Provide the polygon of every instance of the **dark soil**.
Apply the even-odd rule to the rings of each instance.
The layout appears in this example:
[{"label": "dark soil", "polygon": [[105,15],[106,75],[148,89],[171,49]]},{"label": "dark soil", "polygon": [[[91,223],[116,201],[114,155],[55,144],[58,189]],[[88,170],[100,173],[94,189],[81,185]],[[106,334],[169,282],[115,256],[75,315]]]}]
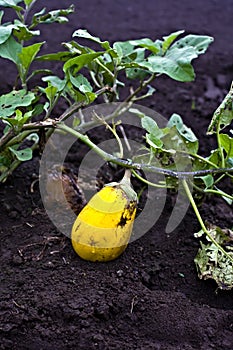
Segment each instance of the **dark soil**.
[{"label": "dark soil", "polygon": [[[92,349],[179,350],[227,350],[233,349],[233,291],[220,291],[213,281],[201,281],[197,277],[193,260],[200,245],[192,234],[200,229],[191,208],[183,221],[173,233],[166,235],[165,227],[172,209],[173,199],[168,196],[165,208],[161,217],[154,227],[140,239],[130,244],[124,254],[113,262],[96,264],[83,261],[74,253],[69,240],[61,235],[47,217],[41,202],[38,185],[30,186],[38,176],[39,158],[35,158],[33,162],[24,163],[0,189],[1,215],[1,270],[0,349],[34,350]],[[184,29],[189,33],[210,34],[216,39],[206,54],[195,62],[197,77],[194,83],[180,84],[162,76],[155,84],[157,94],[143,103],[147,106],[153,108],[167,118],[174,112],[181,114],[186,122],[201,139],[200,152],[205,156],[214,144],[214,139],[204,137],[211,116],[229,87],[233,72],[232,51],[232,27],[233,5],[231,0],[158,1],[136,1],[78,0],[76,12],[67,25],[43,26],[43,38],[48,41],[46,51],[59,50],[59,42],[70,40],[71,32],[83,26],[96,35],[111,41],[143,37],[160,37],[178,29]],[[221,226],[232,226],[233,218],[232,210],[222,201],[206,198],[202,210],[203,218]],[[1,61],[0,90],[5,92],[14,79],[12,67]],[[37,7],[66,8],[72,1],[51,1],[38,1]]]}]

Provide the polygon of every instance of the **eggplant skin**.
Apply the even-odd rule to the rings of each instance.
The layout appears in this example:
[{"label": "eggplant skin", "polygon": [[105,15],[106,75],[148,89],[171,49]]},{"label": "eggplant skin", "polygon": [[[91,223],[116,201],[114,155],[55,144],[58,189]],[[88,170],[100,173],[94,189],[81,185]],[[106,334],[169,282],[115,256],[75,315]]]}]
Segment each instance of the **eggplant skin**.
[{"label": "eggplant skin", "polygon": [[72,228],[71,239],[74,250],[82,259],[95,262],[104,262],[116,259],[119,256],[123,253],[127,246],[132,232],[137,206],[136,196],[128,198],[127,193],[129,192],[122,189],[120,183],[113,186],[107,185],[95,194],[79,214]]}]

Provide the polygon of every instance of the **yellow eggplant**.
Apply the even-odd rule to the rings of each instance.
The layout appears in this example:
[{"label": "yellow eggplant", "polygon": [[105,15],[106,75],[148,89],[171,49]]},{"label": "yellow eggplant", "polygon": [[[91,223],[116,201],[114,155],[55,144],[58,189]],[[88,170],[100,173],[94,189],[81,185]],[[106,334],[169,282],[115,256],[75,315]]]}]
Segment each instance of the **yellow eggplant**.
[{"label": "yellow eggplant", "polygon": [[126,248],[131,235],[136,212],[137,202],[137,195],[131,186],[130,180],[131,170],[126,170],[123,179],[119,182],[114,182],[107,184],[98,192],[93,196],[79,214],[72,228],[71,239],[73,247],[77,254],[82,258],[89,261],[101,261],[103,262],[112,260],[118,257]]}]

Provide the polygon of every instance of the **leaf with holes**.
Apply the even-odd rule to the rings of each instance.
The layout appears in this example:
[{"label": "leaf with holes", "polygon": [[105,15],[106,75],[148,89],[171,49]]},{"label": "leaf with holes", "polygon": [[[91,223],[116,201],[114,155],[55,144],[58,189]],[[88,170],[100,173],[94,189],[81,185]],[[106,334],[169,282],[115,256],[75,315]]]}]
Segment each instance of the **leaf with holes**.
[{"label": "leaf with holes", "polygon": [[27,92],[27,91],[23,89],[18,91],[14,90],[7,94],[0,96],[0,119],[4,119],[6,117],[12,116],[17,108],[22,107],[30,106],[32,102],[35,98],[35,96],[33,92]]},{"label": "leaf with holes", "polygon": [[21,150],[17,150],[18,145],[13,145],[15,146],[9,147],[9,149],[16,157],[19,161],[27,161],[31,159],[32,159],[32,149],[30,148],[26,148]]},{"label": "leaf with holes", "polygon": [[[221,250],[212,242],[208,239],[209,243],[205,243],[201,242],[201,247],[198,252],[194,260],[198,273],[200,279],[213,279],[217,284],[219,288],[225,290],[229,290],[233,288],[233,264],[231,260],[222,254]],[[229,229],[222,229],[214,225],[208,224],[207,227],[209,234],[217,241],[219,245],[223,247],[227,250],[229,255],[233,257],[232,245],[233,239],[233,232]],[[198,237],[202,235],[203,231],[201,231],[194,237]]]},{"label": "leaf with holes", "polygon": [[42,23],[48,24],[53,23],[64,23],[68,22],[67,16],[72,13],[74,12],[74,5],[70,5],[69,8],[65,9],[60,9],[51,11],[47,13],[46,12],[46,8],[44,8],[39,12],[33,15],[32,22],[32,27],[34,27]]},{"label": "leaf with holes", "polygon": [[221,130],[225,128],[226,126],[230,125],[233,120],[233,81],[230,90],[220,105],[214,113],[213,117],[210,124],[208,128],[207,134],[211,134],[216,133],[217,129]]}]

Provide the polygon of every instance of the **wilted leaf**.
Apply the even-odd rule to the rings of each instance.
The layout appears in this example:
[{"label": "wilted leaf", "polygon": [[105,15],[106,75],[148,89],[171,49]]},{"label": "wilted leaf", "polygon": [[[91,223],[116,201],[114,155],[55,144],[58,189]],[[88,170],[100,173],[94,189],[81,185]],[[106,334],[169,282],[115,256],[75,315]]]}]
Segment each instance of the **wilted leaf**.
[{"label": "wilted leaf", "polygon": [[[227,290],[233,288],[233,263],[227,256],[223,254],[221,250],[212,242],[205,244],[201,241],[201,247],[198,251],[197,255],[194,260],[198,273],[200,279],[211,279],[215,280],[219,288]],[[228,253],[233,259],[233,231],[226,229],[222,229],[216,226],[212,225],[208,225],[208,229],[209,233]]]},{"label": "wilted leaf", "polygon": [[211,134],[215,133],[219,125],[221,131],[224,128],[229,125],[230,125],[233,119],[233,81],[229,92],[224,99],[220,105],[214,113],[213,117],[210,124],[208,128],[207,134]]}]

